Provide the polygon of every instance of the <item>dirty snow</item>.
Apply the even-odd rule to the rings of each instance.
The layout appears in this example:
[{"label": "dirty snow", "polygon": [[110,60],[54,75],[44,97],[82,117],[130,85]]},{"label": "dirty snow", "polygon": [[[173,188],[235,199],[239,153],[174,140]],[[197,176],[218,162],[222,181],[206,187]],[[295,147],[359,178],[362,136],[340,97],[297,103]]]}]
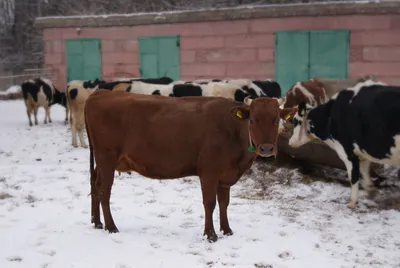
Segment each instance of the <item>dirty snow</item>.
[{"label": "dirty snow", "polygon": [[[186,267],[265,267],[281,268],[340,267],[400,267],[400,213],[395,210],[382,210],[361,191],[360,204],[358,211],[351,211],[345,205],[351,189],[336,183],[318,182],[301,183],[302,178],[297,171],[284,168],[271,169],[269,174],[254,165],[251,173],[232,188],[231,202],[228,212],[234,235],[226,238],[218,232],[220,239],[212,245],[202,236],[204,220],[199,180],[195,177],[166,181],[149,180],[136,174],[116,176],[111,199],[112,214],[121,233],[111,234],[103,230],[95,230],[90,223],[90,210],[88,149],[71,147],[69,127],[63,124],[65,111],[61,106],[52,106],[52,124],[43,125],[44,110],[39,111],[39,126],[29,127],[23,101],[0,101],[0,267],[58,268],[71,267],[77,268]],[[219,225],[217,208],[213,219],[217,230]],[[383,197],[386,190],[379,190],[378,196]]]},{"label": "dirty snow", "polygon": [[0,95],[5,95],[13,93],[19,93],[21,91],[21,87],[19,85],[15,85],[8,88],[8,89],[4,91],[0,91]]}]

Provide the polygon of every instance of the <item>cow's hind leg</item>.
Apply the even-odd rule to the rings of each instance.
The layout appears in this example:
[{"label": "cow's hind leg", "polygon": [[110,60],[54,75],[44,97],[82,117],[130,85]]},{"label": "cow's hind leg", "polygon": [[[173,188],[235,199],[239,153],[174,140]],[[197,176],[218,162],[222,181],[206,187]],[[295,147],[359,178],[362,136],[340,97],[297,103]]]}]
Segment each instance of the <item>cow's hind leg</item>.
[{"label": "cow's hind leg", "polygon": [[97,168],[95,168],[94,173],[94,178],[91,178],[91,223],[93,223],[95,228],[98,229],[102,229],[103,225],[100,219],[100,199],[96,185],[97,175]]},{"label": "cow's hind leg", "polygon": [[76,148],[77,146],[78,148],[77,141],[77,135],[76,122],[74,118],[73,120],[71,116],[70,118],[71,122],[71,128],[72,142],[72,146]]},{"label": "cow's hind leg", "polygon": [[31,121],[32,107],[29,105],[27,105],[27,109],[26,110],[29,122],[29,126],[33,126],[32,119]]},{"label": "cow's hind leg", "polygon": [[106,168],[101,168],[103,169],[98,168],[98,175],[99,175],[98,179],[100,179],[98,189],[100,189],[99,196],[100,194],[100,200],[103,212],[104,219],[105,225],[105,230],[107,230],[111,233],[115,233],[119,232],[113,220],[113,218],[110,209],[110,201],[111,191],[114,179],[114,169]]},{"label": "cow's hind leg", "polygon": [[223,231],[224,236],[225,235],[231,235],[234,233],[233,232],[230,227],[229,224],[227,213],[227,209],[229,205],[230,199],[230,187],[219,184],[218,187],[218,193],[217,191],[220,216],[220,231]]},{"label": "cow's hind leg", "polygon": [[202,194],[203,200],[203,204],[205,212],[205,226],[203,235],[207,235],[208,242],[216,242],[218,239],[217,235],[216,235],[213,223],[213,214],[216,204],[216,198],[218,185],[218,181],[208,177],[200,177]]},{"label": "cow's hind leg", "polygon": [[38,108],[36,105],[33,109],[34,115],[35,125],[38,125],[38,121],[37,116]]},{"label": "cow's hind leg", "polygon": [[351,191],[350,200],[348,204],[349,209],[350,208],[355,208],[357,202],[359,197],[359,188],[360,168],[360,163],[359,159],[355,156],[351,156],[351,168],[347,170],[349,179],[351,184]]},{"label": "cow's hind leg", "polygon": [[360,161],[360,172],[362,176],[363,180],[363,187],[367,192],[371,191],[374,185],[374,184],[370,176],[370,168],[371,162],[368,160],[364,160]]},{"label": "cow's hind leg", "polygon": [[85,142],[83,133],[84,127],[82,124],[80,124],[77,126],[78,136],[80,141],[81,147],[85,148],[89,148],[88,147]]}]

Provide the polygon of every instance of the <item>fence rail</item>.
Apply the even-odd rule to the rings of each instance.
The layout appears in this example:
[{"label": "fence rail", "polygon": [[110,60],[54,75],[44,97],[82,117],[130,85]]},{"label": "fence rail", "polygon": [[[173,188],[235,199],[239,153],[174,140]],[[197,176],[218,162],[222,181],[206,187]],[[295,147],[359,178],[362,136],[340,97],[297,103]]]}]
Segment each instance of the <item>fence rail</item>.
[{"label": "fence rail", "polygon": [[5,91],[9,88],[14,85],[19,85],[25,81],[25,80],[32,79],[38,77],[42,77],[50,79],[52,81],[56,81],[57,77],[57,73],[53,71],[48,69],[26,69],[20,74],[16,74],[10,75],[0,76],[0,91]]}]

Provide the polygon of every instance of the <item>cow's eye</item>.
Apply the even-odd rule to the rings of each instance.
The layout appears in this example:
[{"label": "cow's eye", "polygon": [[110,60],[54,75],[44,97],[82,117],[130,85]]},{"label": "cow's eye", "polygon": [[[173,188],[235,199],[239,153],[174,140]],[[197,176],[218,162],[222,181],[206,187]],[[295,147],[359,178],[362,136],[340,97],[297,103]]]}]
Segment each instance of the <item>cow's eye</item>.
[{"label": "cow's eye", "polygon": [[275,124],[278,125],[279,125],[280,120],[278,120],[280,119],[276,120]]},{"label": "cow's eye", "polygon": [[251,124],[253,124],[254,123],[252,119],[250,119],[249,122]]}]

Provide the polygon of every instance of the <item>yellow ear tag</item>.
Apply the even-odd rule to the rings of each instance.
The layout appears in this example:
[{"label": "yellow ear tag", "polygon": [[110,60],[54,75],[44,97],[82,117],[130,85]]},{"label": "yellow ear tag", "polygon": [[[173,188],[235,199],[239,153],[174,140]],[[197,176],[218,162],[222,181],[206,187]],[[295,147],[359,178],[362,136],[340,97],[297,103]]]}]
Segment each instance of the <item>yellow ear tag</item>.
[{"label": "yellow ear tag", "polygon": [[289,113],[287,116],[286,114],[285,120],[288,120],[291,116]]},{"label": "yellow ear tag", "polygon": [[303,116],[305,112],[304,110],[303,110],[299,113]]},{"label": "yellow ear tag", "polygon": [[238,118],[242,119],[243,118],[242,114],[240,110],[237,110],[236,115]]}]

